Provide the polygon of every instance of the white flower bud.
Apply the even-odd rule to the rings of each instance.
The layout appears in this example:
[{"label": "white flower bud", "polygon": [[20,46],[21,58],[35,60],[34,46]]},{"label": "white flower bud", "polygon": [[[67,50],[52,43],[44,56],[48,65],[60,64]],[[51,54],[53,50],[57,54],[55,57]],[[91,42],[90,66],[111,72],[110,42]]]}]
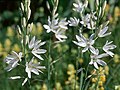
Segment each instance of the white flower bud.
[{"label": "white flower bud", "polygon": [[47,0],[46,4],[49,11],[50,10],[50,6]]},{"label": "white flower bud", "polygon": [[22,33],[20,28],[17,24],[18,32],[21,36]]},{"label": "white flower bud", "polygon": [[22,2],[21,5],[21,9],[24,13],[24,6]]},{"label": "white flower bud", "polygon": [[26,19],[27,18],[23,17],[22,22],[23,27],[26,27]]},{"label": "white flower bud", "polygon": [[31,14],[31,10],[29,6],[28,11],[27,18],[29,21]]},{"label": "white flower bud", "polygon": [[106,0],[105,0],[102,8],[102,17],[104,14],[107,2]]}]

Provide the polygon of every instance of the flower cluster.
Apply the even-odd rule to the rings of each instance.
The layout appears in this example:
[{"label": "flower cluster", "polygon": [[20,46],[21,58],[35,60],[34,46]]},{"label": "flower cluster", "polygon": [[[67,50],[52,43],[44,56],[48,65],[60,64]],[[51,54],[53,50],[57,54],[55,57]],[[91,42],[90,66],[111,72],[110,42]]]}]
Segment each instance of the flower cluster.
[{"label": "flower cluster", "polygon": [[[77,3],[73,3],[74,8],[72,9],[78,13],[80,13],[81,17],[82,18],[77,19],[76,17],[72,18],[70,18],[69,22],[69,26],[78,26],[79,24],[80,23],[83,27],[79,29],[80,31],[79,35],[76,35],[76,37],[77,41],[73,41],[74,44],[78,45],[78,46],[83,48],[82,53],[87,52],[85,51],[90,51],[91,55],[90,56],[91,60],[89,64],[95,65],[94,66],[97,70],[98,68],[98,64],[104,66],[107,64],[102,60],[102,58],[110,55],[112,58],[114,54],[111,50],[115,49],[116,47],[116,45],[113,45],[112,42],[114,41],[106,41],[106,43],[102,48],[104,52],[105,53],[99,54],[99,50],[96,46],[95,48],[95,43],[98,38],[102,38],[107,36],[111,34],[111,32],[108,32],[107,34],[108,29],[108,25],[109,21],[106,22],[100,25],[98,24],[99,22],[100,17],[98,16],[103,15],[104,11],[104,8],[106,4],[106,0],[104,3],[102,8],[99,3],[98,1],[97,3],[97,7],[96,11],[93,12],[93,11],[90,13],[86,13],[84,16],[83,9],[84,11],[86,7],[87,8],[88,3],[84,3],[84,4],[78,0],[77,0],[78,2]],[[92,30],[92,33],[89,38],[87,38],[82,35],[82,30],[83,32],[84,26],[87,30],[88,29]],[[100,10],[98,9],[102,9],[103,11],[103,12]],[[99,7],[101,8],[98,8]],[[101,12],[98,12],[99,11]]]},{"label": "flower cluster", "polygon": [[[48,20],[48,24],[47,26],[46,24],[42,26],[48,31],[46,31],[47,33],[52,32],[54,33],[56,38],[57,38],[59,42],[64,42],[65,40],[66,38],[67,40],[67,36],[65,34],[66,30],[68,29],[67,24],[68,26],[68,21],[67,23],[66,18],[60,20],[58,17],[58,13],[56,13],[57,8],[54,8],[53,9],[53,14],[51,19],[49,15]],[[58,0],[56,0],[56,4],[55,2],[56,6],[54,7],[57,7],[58,3]]]},{"label": "flower cluster", "polygon": [[[28,80],[28,79],[32,78],[31,73],[33,73],[37,75],[39,75],[39,73],[43,73],[41,69],[45,69],[45,66],[41,66],[40,64],[41,63],[37,61],[37,59],[41,60],[45,60],[41,57],[41,53],[42,54],[46,53],[46,50],[41,48],[45,43],[46,42],[41,42],[41,40],[37,40],[35,36],[32,37],[31,32],[33,27],[33,23],[29,24],[28,25],[28,21],[30,18],[31,13],[30,6],[30,0],[25,0],[24,5],[22,2],[21,5],[21,9],[22,13],[24,13],[23,17],[21,21],[21,26],[18,26],[18,31],[21,38],[22,49],[21,52],[17,53],[14,51],[12,51],[12,54],[7,56],[4,60],[8,65],[5,69],[8,71],[10,71],[19,65],[19,66],[23,66],[25,67],[24,69],[27,74],[27,76],[18,76],[10,77],[10,79],[16,79],[25,78],[22,84],[22,87]],[[32,56],[32,60],[31,58]]]}]

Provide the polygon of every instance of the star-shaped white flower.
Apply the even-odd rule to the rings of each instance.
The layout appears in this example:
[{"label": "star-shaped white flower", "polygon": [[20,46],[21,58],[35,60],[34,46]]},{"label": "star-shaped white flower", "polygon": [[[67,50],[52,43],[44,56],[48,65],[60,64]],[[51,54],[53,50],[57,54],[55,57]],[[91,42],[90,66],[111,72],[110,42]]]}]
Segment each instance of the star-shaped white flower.
[{"label": "star-shaped white flower", "polygon": [[106,33],[108,29],[108,26],[106,26],[101,30],[100,31],[99,30],[98,37],[103,37],[107,36],[111,34],[111,32],[107,33]]},{"label": "star-shaped white flower", "polygon": [[67,35],[66,37],[65,32],[67,30],[63,29],[58,29],[56,33],[55,32],[55,36],[60,42],[64,42],[65,40],[66,38],[67,40]]},{"label": "star-shaped white flower", "polygon": [[66,18],[65,18],[61,20],[60,21],[58,24],[59,28],[67,30],[65,29],[69,29],[67,28],[68,22],[66,22]]},{"label": "star-shaped white flower", "polygon": [[108,42],[107,40],[106,43],[103,47],[103,49],[106,53],[112,57],[113,57],[114,53],[109,50],[111,50],[117,47],[115,46],[117,45],[113,45],[112,43],[113,41]]},{"label": "star-shaped white flower", "polygon": [[97,20],[97,17],[95,16],[96,12],[91,12],[93,13],[87,14],[84,16],[82,16],[82,21],[80,21],[80,22],[83,26],[88,28],[89,29],[95,29],[96,23],[95,21]]},{"label": "star-shaped white flower", "polygon": [[98,68],[98,64],[104,66],[106,65],[106,61],[105,63],[101,58],[108,56],[108,55],[109,54],[105,53],[99,55],[99,50],[97,48],[95,51],[96,53],[91,55],[91,60],[89,64],[92,65],[92,63],[97,70]]},{"label": "star-shaped white flower", "polygon": [[73,42],[77,45],[81,47],[83,47],[85,48],[81,51],[83,52],[87,52],[85,51],[89,50],[93,53],[95,54],[95,49],[92,45],[94,44],[95,40],[93,40],[94,36],[94,34],[91,35],[89,39],[85,38],[81,33],[80,36],[76,35],[76,38],[78,42],[74,41]]},{"label": "star-shaped white flower", "polygon": [[35,63],[34,60],[34,56],[30,62],[26,62],[26,67],[25,71],[27,72],[29,78],[31,78],[31,73],[33,73],[37,75],[39,75],[39,71],[40,73],[44,73],[39,69],[45,69],[45,66],[40,66],[40,62]]},{"label": "star-shaped white flower", "polygon": [[78,26],[80,20],[75,17],[72,18],[72,16],[69,21],[68,19],[69,26]]},{"label": "star-shaped white flower", "polygon": [[55,32],[56,32],[56,28],[57,30],[59,26],[58,25],[58,20],[60,19],[55,19],[55,18],[52,20],[51,21],[49,16],[48,19],[48,25],[43,25],[44,28],[47,29],[47,33],[52,32],[50,31]]},{"label": "star-shaped white flower", "polygon": [[23,59],[21,59],[22,57],[22,52],[18,53],[18,54],[14,51],[12,51],[12,54],[7,56],[4,61],[8,64],[8,67],[4,68],[8,71],[10,71],[18,65],[20,65],[17,63]]},{"label": "star-shaped white flower", "polygon": [[74,8],[72,9],[77,12],[82,13],[84,9],[84,4],[78,0],[75,2],[77,3],[73,3]]},{"label": "star-shaped white flower", "polygon": [[46,53],[46,50],[44,49],[40,49],[41,46],[45,44],[45,42],[41,42],[41,40],[35,40],[35,36],[34,36],[29,43],[28,47],[29,45],[29,49],[33,49],[31,51],[33,55],[40,59],[41,60],[45,60],[39,55],[42,54]]}]

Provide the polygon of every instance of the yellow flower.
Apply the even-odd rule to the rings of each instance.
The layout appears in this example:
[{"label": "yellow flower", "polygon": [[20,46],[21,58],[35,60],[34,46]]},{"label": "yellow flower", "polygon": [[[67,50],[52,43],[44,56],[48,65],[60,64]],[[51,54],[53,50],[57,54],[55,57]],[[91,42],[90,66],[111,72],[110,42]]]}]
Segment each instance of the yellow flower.
[{"label": "yellow flower", "polygon": [[7,36],[12,37],[10,36],[14,36],[14,32],[12,28],[11,27],[7,27],[7,34],[6,32]]},{"label": "yellow flower", "polygon": [[119,17],[120,15],[120,11],[119,7],[116,6],[115,8],[114,15],[115,17]]},{"label": "yellow flower", "polygon": [[107,66],[104,67],[105,71],[105,74],[108,75],[109,73],[109,67]]},{"label": "yellow flower", "polygon": [[105,82],[106,80],[106,76],[105,75],[101,75],[100,77],[100,81]]},{"label": "yellow flower", "polygon": [[68,71],[76,70],[74,68],[74,65],[73,64],[69,64],[68,67]]},{"label": "yellow flower", "polygon": [[56,90],[62,90],[62,86],[61,86],[60,82],[57,82],[55,88],[56,86]]},{"label": "yellow flower", "polygon": [[73,79],[75,79],[75,75],[70,75],[68,78],[69,82],[70,81]]},{"label": "yellow flower", "polygon": [[83,59],[81,57],[79,60],[80,65],[81,64],[83,63]]},{"label": "yellow flower", "polygon": [[120,61],[119,59],[120,57],[118,54],[115,54],[114,57],[114,61],[115,63],[119,63]]},{"label": "yellow flower", "polygon": [[99,81],[98,84],[99,86],[103,86],[103,82],[101,81]]},{"label": "yellow flower", "polygon": [[90,80],[94,83],[98,82],[97,81],[97,78],[93,78]]},{"label": "yellow flower", "polygon": [[42,23],[37,23],[36,30],[37,28],[37,33],[38,35],[42,34],[43,30],[43,28],[41,24]]},{"label": "yellow flower", "polygon": [[47,90],[47,85],[44,83],[41,89],[42,90]]},{"label": "yellow flower", "polygon": [[18,44],[14,44],[13,49],[14,51],[19,52],[20,50],[20,48]]},{"label": "yellow flower", "polygon": [[110,8],[110,5],[108,4],[106,4],[105,11],[108,12]]},{"label": "yellow flower", "polygon": [[109,19],[110,23],[113,23],[114,20],[112,16],[109,16]]},{"label": "yellow flower", "polygon": [[11,42],[10,39],[6,39],[5,42],[4,46],[9,47],[7,46],[11,46]]},{"label": "yellow flower", "polygon": [[10,51],[11,42],[10,39],[6,39],[4,45],[4,47],[6,51]]},{"label": "yellow flower", "polygon": [[36,31],[36,26],[37,25],[33,24],[33,28],[31,32],[33,35],[36,35],[37,29]]},{"label": "yellow flower", "polygon": [[104,87],[100,87],[100,89],[98,90],[104,90]]}]

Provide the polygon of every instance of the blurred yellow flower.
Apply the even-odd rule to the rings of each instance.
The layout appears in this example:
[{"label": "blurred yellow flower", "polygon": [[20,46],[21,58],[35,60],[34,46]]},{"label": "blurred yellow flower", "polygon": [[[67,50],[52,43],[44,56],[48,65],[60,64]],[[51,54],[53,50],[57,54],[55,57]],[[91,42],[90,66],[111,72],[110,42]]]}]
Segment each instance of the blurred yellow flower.
[{"label": "blurred yellow flower", "polygon": [[81,58],[79,60],[80,65],[81,64],[82,64],[84,60]]},{"label": "blurred yellow flower", "polygon": [[4,43],[5,52],[6,51],[10,51],[11,47],[11,43],[10,39],[6,39]]},{"label": "blurred yellow flower", "polygon": [[100,87],[100,89],[98,90],[104,90],[104,87]]},{"label": "blurred yellow flower", "polygon": [[94,83],[98,82],[97,81],[97,78],[93,78],[90,80]]},{"label": "blurred yellow flower", "polygon": [[115,63],[119,63],[120,62],[119,58],[120,60],[120,56],[117,54],[115,54],[114,57],[114,61]]},{"label": "blurred yellow flower", "polygon": [[114,17],[119,17],[120,15],[120,8],[116,6],[114,12]]},{"label": "blurred yellow flower", "polygon": [[62,86],[61,86],[60,82],[57,82],[55,86],[56,88],[56,90],[62,90]]},{"label": "blurred yellow flower", "polygon": [[110,8],[110,6],[111,5],[107,4],[106,3],[105,12],[108,12]]},{"label": "blurred yellow flower", "polygon": [[13,50],[13,51],[20,52],[20,48],[18,44],[14,44],[13,48],[12,46]]},{"label": "blurred yellow flower", "polygon": [[42,34],[43,30],[43,28],[41,24],[42,23],[37,23],[36,27],[37,31],[37,32],[38,35]]},{"label": "blurred yellow flower", "polygon": [[41,89],[42,90],[47,90],[47,85],[44,83]]},{"label": "blurred yellow flower", "polygon": [[104,67],[105,73],[107,76],[109,73],[109,67],[107,66]]},{"label": "blurred yellow flower", "polygon": [[106,80],[106,76],[105,75],[101,75],[100,77],[100,81],[105,82]]},{"label": "blurred yellow flower", "polygon": [[98,84],[99,86],[103,86],[103,82],[101,81],[99,81]]},{"label": "blurred yellow flower", "polygon": [[14,32],[12,28],[13,27],[7,27],[7,31],[6,35],[10,37],[14,36]]}]

